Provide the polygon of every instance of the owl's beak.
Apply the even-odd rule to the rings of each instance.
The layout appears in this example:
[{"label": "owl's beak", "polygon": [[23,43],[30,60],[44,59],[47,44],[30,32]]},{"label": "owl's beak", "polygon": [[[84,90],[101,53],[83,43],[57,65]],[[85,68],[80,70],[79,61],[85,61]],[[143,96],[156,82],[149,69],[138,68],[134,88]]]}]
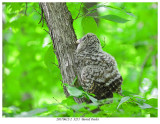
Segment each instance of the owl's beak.
[{"label": "owl's beak", "polygon": [[76,44],[79,44],[80,43],[80,39],[76,41]]}]

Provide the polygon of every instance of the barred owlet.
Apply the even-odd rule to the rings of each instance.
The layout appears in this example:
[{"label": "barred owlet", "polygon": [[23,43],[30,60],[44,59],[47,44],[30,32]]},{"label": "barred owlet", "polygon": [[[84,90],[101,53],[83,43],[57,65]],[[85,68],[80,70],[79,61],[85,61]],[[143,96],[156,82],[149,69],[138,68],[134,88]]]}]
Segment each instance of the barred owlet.
[{"label": "barred owlet", "polygon": [[77,40],[78,45],[75,54],[77,58],[77,61],[76,59],[78,73],[80,74],[81,78],[81,85],[84,90],[90,93],[91,93],[95,94],[95,98],[99,99],[97,100],[108,98],[112,98],[113,96],[113,92],[121,93],[121,85],[123,80],[118,70],[116,61],[115,60],[111,55],[103,51],[101,47],[100,42],[96,35],[92,34],[93,33],[88,33],[88,34],[81,38],[82,39]]}]

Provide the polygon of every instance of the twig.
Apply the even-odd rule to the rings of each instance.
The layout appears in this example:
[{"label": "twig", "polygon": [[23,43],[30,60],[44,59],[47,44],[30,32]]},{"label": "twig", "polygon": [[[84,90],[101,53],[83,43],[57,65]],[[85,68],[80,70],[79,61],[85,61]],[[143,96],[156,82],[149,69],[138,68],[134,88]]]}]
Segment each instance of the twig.
[{"label": "twig", "polygon": [[54,63],[51,63],[57,66],[59,69],[59,65],[58,65]]},{"label": "twig", "polygon": [[[96,9],[94,9],[82,15],[82,16],[79,16],[80,13],[80,10],[79,10],[78,16],[75,19],[72,20],[76,20],[77,18],[83,17],[83,16],[86,16],[90,14],[94,11],[97,10],[97,8]],[[79,16],[79,17],[78,16]]]},{"label": "twig", "polygon": [[70,107],[67,106],[62,104],[56,99],[53,97],[53,98],[57,103],[62,105],[66,108],[72,110],[73,110],[74,113],[76,111]]},{"label": "twig", "polygon": [[[40,13],[34,8],[33,8],[40,16],[42,14]],[[44,19],[46,18],[44,17],[43,17]]]},{"label": "twig", "polygon": [[54,96],[53,98],[56,102],[60,104],[60,103],[57,99],[56,100]]},{"label": "twig", "polygon": [[27,1],[26,4],[25,14],[27,17],[27,7],[28,9],[27,5]]},{"label": "twig", "polygon": [[152,46],[150,49],[150,51],[148,51],[148,52],[144,60],[144,61],[141,66],[141,70],[139,80],[139,87],[141,85],[142,77],[144,68],[153,50]]},{"label": "twig", "polygon": [[[38,24],[42,21],[42,17],[44,21],[45,19],[44,15],[43,17],[42,15],[41,18]],[[40,15],[42,14],[40,13],[34,8],[35,11]],[[43,26],[42,25],[42,27],[43,27]]]},{"label": "twig", "polygon": [[50,35],[49,31],[45,30],[47,29],[42,29],[45,31]]},{"label": "twig", "polygon": [[41,18],[38,24],[40,24],[42,21],[42,28],[44,26],[44,22],[43,13],[44,13],[42,8],[40,3],[41,13]]},{"label": "twig", "polygon": [[104,39],[104,45],[102,47],[103,49],[106,45],[105,40],[105,36]]},{"label": "twig", "polygon": [[38,23],[39,25],[42,20],[42,27],[43,27],[44,21],[43,20],[45,20],[45,18],[42,14],[43,13],[39,13],[34,7],[34,10],[40,15],[41,15],[41,18],[39,22]]},{"label": "twig", "polygon": [[156,71],[157,68],[156,63],[157,55],[153,55],[152,60],[152,64]]},{"label": "twig", "polygon": [[81,2],[79,12],[76,18],[72,20],[76,20],[80,14],[81,7],[82,3]]},{"label": "twig", "polygon": [[62,88],[63,86],[63,81],[64,80],[60,79],[61,83]]}]

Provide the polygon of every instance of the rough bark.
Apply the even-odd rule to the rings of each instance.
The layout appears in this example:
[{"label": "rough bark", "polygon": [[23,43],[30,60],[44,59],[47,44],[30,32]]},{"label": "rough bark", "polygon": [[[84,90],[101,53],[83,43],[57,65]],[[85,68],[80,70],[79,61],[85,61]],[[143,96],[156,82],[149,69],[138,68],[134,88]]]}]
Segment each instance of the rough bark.
[{"label": "rough bark", "polygon": [[[76,73],[75,63],[74,61],[75,59],[74,54],[76,47],[75,41],[77,40],[76,37],[72,24],[72,18],[70,13],[67,8],[66,3],[40,3],[41,9],[43,10],[44,14],[49,30],[53,43],[53,47],[57,58],[58,60],[59,66],[63,80],[63,83],[71,84],[75,78],[77,74]],[[64,93],[67,95],[65,96],[69,96],[69,94],[66,87],[64,85]],[[80,103],[84,100],[82,99],[75,98],[76,103]]]}]

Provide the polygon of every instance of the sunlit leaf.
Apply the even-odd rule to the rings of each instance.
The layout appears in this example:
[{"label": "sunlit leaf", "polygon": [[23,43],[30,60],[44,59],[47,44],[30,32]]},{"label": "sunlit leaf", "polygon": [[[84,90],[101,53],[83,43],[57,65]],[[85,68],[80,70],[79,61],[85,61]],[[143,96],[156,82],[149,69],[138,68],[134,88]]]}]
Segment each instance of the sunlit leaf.
[{"label": "sunlit leaf", "polygon": [[115,6],[108,5],[102,4],[99,4],[95,5],[89,8],[86,9],[88,9],[88,13],[92,13],[90,12],[94,13],[92,12],[97,12],[97,9],[101,7],[103,7],[107,9],[109,9],[113,11],[118,10],[120,12],[122,12],[128,15],[135,17],[135,15],[133,13],[129,12],[128,12],[123,8]]},{"label": "sunlit leaf", "polygon": [[46,52],[44,59],[44,61],[47,66],[49,70],[53,71],[54,67],[56,66],[55,63],[55,55],[53,51],[53,46],[51,45]]},{"label": "sunlit leaf", "polygon": [[152,98],[148,100],[144,103],[146,103],[156,108],[158,107],[158,99]]},{"label": "sunlit leaf", "polygon": [[77,80],[77,77],[75,77],[74,82],[73,80],[72,85],[74,85]]},{"label": "sunlit leaf", "polygon": [[9,10],[9,12],[13,12],[11,13],[15,12],[18,12],[24,9],[25,9],[25,3],[21,2],[18,2],[16,3],[13,2],[11,3],[6,4]]},{"label": "sunlit leaf", "polygon": [[111,21],[119,23],[125,23],[129,21],[129,20],[123,18],[116,15],[106,15],[104,16],[98,16],[98,18],[100,18]]},{"label": "sunlit leaf", "polygon": [[65,83],[62,84],[65,86],[69,86],[69,84]]},{"label": "sunlit leaf", "polygon": [[124,90],[122,91],[122,95],[127,96],[132,96],[137,94]]},{"label": "sunlit leaf", "polygon": [[93,17],[87,16],[89,17],[84,17],[82,20],[81,24],[83,28],[84,33],[95,33],[96,34],[97,29],[97,25]]},{"label": "sunlit leaf", "polygon": [[80,96],[84,93],[83,92],[75,87],[70,86],[66,87],[68,88],[68,91],[71,96],[79,97]]},{"label": "sunlit leaf", "polygon": [[27,112],[23,112],[20,114],[15,116],[18,117],[32,117],[37,115],[35,114],[41,113],[47,111],[47,109],[45,108],[38,108]]},{"label": "sunlit leaf", "polygon": [[87,105],[83,103],[81,104],[72,105],[71,108],[75,110],[75,111],[79,111],[80,110],[86,106]]},{"label": "sunlit leaf", "polygon": [[152,108],[152,106],[148,104],[145,103],[141,104],[138,103],[139,107],[143,109]]},{"label": "sunlit leaf", "polygon": [[87,107],[91,110],[89,111],[96,109],[98,106],[98,104],[94,103],[90,104],[87,104]]},{"label": "sunlit leaf", "polygon": [[86,94],[93,103],[96,103],[97,101],[97,99],[93,97],[88,94]]},{"label": "sunlit leaf", "polygon": [[144,103],[146,100],[145,99],[135,98],[136,99],[138,103]]},{"label": "sunlit leaf", "polygon": [[66,105],[70,106],[78,104],[74,101],[73,96],[70,96],[68,97],[61,102],[63,104],[68,104]]},{"label": "sunlit leaf", "polygon": [[117,107],[117,109],[118,109],[120,105],[129,100],[131,98],[128,96],[124,97],[123,97]]},{"label": "sunlit leaf", "polygon": [[135,17],[135,15],[134,14],[130,12],[125,12],[129,15]]}]

